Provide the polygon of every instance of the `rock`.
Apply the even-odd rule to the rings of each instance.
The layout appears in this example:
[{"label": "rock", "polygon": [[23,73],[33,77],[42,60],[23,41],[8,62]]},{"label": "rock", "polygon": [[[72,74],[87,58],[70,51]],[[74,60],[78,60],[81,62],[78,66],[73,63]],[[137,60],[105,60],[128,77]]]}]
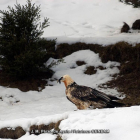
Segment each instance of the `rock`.
[{"label": "rock", "polygon": [[124,22],[124,24],[122,28],[121,29],[121,33],[122,33],[125,32],[123,33],[128,33],[130,29],[129,25],[128,24]]},{"label": "rock", "polygon": [[140,30],[140,19],[139,19],[135,21],[132,26],[132,29],[136,30]]}]

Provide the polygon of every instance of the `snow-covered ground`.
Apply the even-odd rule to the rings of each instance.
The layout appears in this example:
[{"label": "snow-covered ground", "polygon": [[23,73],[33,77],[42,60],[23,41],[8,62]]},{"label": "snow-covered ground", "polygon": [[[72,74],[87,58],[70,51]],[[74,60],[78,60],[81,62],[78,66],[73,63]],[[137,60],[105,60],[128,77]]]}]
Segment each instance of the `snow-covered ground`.
[{"label": "snow-covered ground", "polygon": [[[72,112],[56,115],[43,117],[39,117],[32,119],[24,119],[9,121],[6,122],[8,123],[2,122],[1,124],[2,126],[15,127],[19,125],[23,127],[24,129],[28,131],[28,129],[31,125],[35,124],[37,125],[42,124],[42,123],[47,125],[50,122],[55,122],[60,119],[66,119],[61,122],[60,127],[61,130],[59,134],[64,140],[86,140],[84,139],[91,140],[95,139],[98,140],[130,140],[134,139],[135,140],[139,140],[140,138],[139,131],[140,133],[140,120],[139,122],[140,114],[140,107],[136,106],[132,107],[121,108],[107,109],[98,109],[94,110],[78,111]],[[26,135],[25,135],[18,139],[21,140],[55,140],[56,136],[57,135],[52,135],[51,133],[47,133],[39,135],[40,136],[30,135],[27,131]],[[94,132],[97,130],[108,130],[106,131],[110,133],[100,133]],[[52,132],[53,134],[53,129]]]},{"label": "snow-covered ground", "polygon": [[[3,101],[0,100],[0,112],[2,112],[0,115],[0,121],[4,121],[9,120],[23,118],[33,118],[39,116],[51,115],[53,114],[62,113],[66,111],[72,111],[76,109],[75,105],[74,105],[66,99],[65,94],[65,89],[64,84],[58,84],[56,80],[63,76],[65,74],[69,74],[78,84],[83,85],[89,86],[93,88],[98,88],[98,85],[105,83],[110,80],[112,79],[112,75],[118,73],[119,73],[119,69],[115,66],[117,66],[121,65],[119,63],[115,62],[102,63],[99,57],[99,55],[89,50],[82,50],[84,51],[79,51],[72,54],[64,58],[64,63],[60,63],[59,65],[55,66],[52,68],[55,72],[55,73],[52,78],[48,82],[48,84],[54,85],[52,86],[46,86],[46,88],[41,92],[34,91],[24,92],[19,91],[21,90],[2,87],[1,85],[0,90],[0,98],[1,96]],[[84,74],[84,72],[89,65],[95,66],[97,69],[97,73],[93,75],[88,75]],[[108,94],[112,94],[118,96],[118,97],[122,94],[118,93],[115,89],[99,89],[103,91],[104,91]],[[86,64],[81,66],[77,66],[76,61],[79,61],[77,60],[82,60],[86,62]],[[49,59],[47,64],[48,64],[53,61],[58,61],[51,58],[52,59]],[[105,69],[106,70],[101,70],[97,68],[102,65]],[[17,102],[15,101],[21,101],[19,102],[15,103]]]},{"label": "snow-covered ground", "polygon": [[[89,50],[85,50],[76,52],[64,58],[64,62],[52,68],[55,72],[52,78],[48,82],[51,86],[46,86],[46,88],[40,92],[35,91],[23,92],[19,90],[0,86],[0,104],[0,128],[21,126],[28,131],[29,126],[33,124],[39,124],[43,123],[48,125],[51,121],[56,122],[57,120],[67,118],[61,122],[60,127],[63,130],[70,130],[74,129],[78,130],[107,129],[111,130],[109,134],[63,134],[61,138],[71,140],[80,140],[84,139],[91,140],[95,139],[98,140],[129,140],[133,139],[137,140],[140,139],[139,133],[140,131],[140,124],[139,120],[140,116],[140,107],[119,108],[111,109],[102,109],[79,111],[73,112],[77,108],[65,98],[65,88],[63,84],[58,84],[55,80],[68,73],[78,84],[92,87],[109,94],[122,98],[125,96],[120,93],[118,93],[116,89],[101,89],[97,86],[112,79],[112,75],[119,73],[119,69],[116,67],[121,64],[114,62],[102,63],[99,57],[99,55]],[[120,29],[125,21],[127,23],[131,26],[134,21],[139,18],[139,9],[132,8],[132,6],[121,3],[117,0],[33,0],[37,5],[41,4],[41,16],[50,18],[50,26],[46,28],[43,36],[49,38],[57,38],[57,43],[65,42],[70,43],[78,42],[95,43],[106,45],[122,41],[126,41],[133,44],[140,42],[140,34],[135,32],[130,34],[120,34]],[[54,140],[57,136],[50,134],[43,134],[36,136],[27,134],[19,139],[24,140],[44,140],[42,139]],[[0,0],[0,9],[5,9],[9,5],[13,6],[16,2],[16,0]],[[93,75],[88,75],[84,74],[86,67],[91,65],[97,68],[97,73]],[[81,66],[76,65],[76,60],[81,60],[86,62],[86,64]],[[18,3],[25,4],[26,0],[17,0]],[[58,61],[51,58],[46,64],[47,65],[53,61]],[[107,68],[103,70],[98,69],[98,65]]]},{"label": "snow-covered ground", "polygon": [[[89,130],[90,132],[90,134],[63,134],[62,137],[63,139],[70,140],[94,140],[139,140],[140,138],[139,131],[140,133],[140,123],[139,119],[140,115],[140,107],[131,107],[129,108],[124,108],[106,109],[89,111],[82,111],[71,113],[68,118],[69,119],[64,120],[60,125],[61,130]],[[97,129],[109,129],[110,131],[110,133],[99,134],[97,133],[91,133],[93,132],[91,131]]]},{"label": "snow-covered ground", "polygon": [[[113,74],[119,73],[117,66],[121,65],[116,62],[112,62],[102,63],[99,57],[99,55],[89,50],[83,50],[74,53],[64,58],[64,63],[60,63],[60,64],[52,68],[55,72],[52,79],[48,81],[52,86],[47,86],[42,92],[32,91],[26,92],[22,92],[17,89],[13,89],[4,87],[0,87],[0,95],[3,101],[0,101],[0,128],[7,127],[14,127],[21,126],[24,130],[29,131],[29,127],[34,124],[48,124],[53,121],[54,122],[58,122],[56,121],[63,119],[67,119],[61,124],[60,128],[64,130],[74,128],[78,130],[83,129],[85,125],[85,130],[90,129],[98,128],[102,129],[106,128],[107,129],[112,129],[110,134],[96,134],[98,135],[92,134],[88,135],[89,139],[100,136],[100,139],[105,136],[104,138],[112,136],[111,139],[115,133],[116,126],[114,126],[112,120],[110,128],[106,116],[110,116],[110,114],[113,114],[113,120],[116,112],[126,110],[116,109],[95,110],[95,112],[90,110],[73,112],[77,108],[73,104],[66,99],[65,94],[65,88],[63,84],[59,84],[53,79],[58,79],[63,75],[68,73],[78,84],[84,85],[99,89],[98,86],[99,85],[108,81],[112,79]],[[47,134],[42,134],[38,137],[33,135],[31,137],[28,133],[20,139],[42,139],[49,138],[49,140],[57,138],[55,135]],[[96,74],[92,75],[88,75],[84,74],[86,67],[91,65],[97,68]],[[65,139],[69,139],[73,138],[75,140],[79,137],[85,138],[86,135],[82,136],[83,135],[71,134],[61,135]],[[111,94],[119,97],[123,96],[114,89],[100,89],[108,94]],[[86,64],[81,66],[77,66],[76,61],[86,61]],[[50,58],[46,64],[50,63],[57,60]],[[102,66],[107,69],[101,70],[97,67]],[[122,117],[120,112],[119,114],[121,118]],[[64,114],[56,115],[60,113]],[[80,122],[83,125],[79,125]],[[17,103],[16,101],[21,101]],[[78,122],[78,117],[80,119]],[[91,127],[92,122],[93,126]],[[117,125],[117,123],[114,124]]]},{"label": "snow-covered ground", "polygon": [[[44,32],[44,37],[55,38],[57,38],[57,43],[59,43],[66,42],[71,43],[79,41],[89,43],[96,43],[106,45],[118,42],[119,41],[126,41],[130,43],[136,43],[140,42],[139,37],[140,39],[140,34],[134,33],[136,32],[129,34],[124,33],[122,34],[121,35],[120,30],[123,25],[123,22],[125,22],[131,27],[135,20],[139,19],[139,15],[140,10],[132,7],[131,5],[127,5],[122,3],[117,0],[33,0],[32,2],[38,4],[36,5],[41,5],[41,17],[47,17],[49,18],[50,26],[45,29]],[[27,2],[24,0],[1,0],[0,3],[0,9],[6,9],[8,5],[13,6],[16,2],[16,1],[21,4],[25,4]]]}]

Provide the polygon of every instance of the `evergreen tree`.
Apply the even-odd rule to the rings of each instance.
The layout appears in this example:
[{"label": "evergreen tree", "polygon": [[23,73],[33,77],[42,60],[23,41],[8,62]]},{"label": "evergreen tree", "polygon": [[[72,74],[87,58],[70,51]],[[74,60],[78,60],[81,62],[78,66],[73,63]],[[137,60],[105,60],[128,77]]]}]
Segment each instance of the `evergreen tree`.
[{"label": "evergreen tree", "polygon": [[[16,4],[14,8],[8,6],[8,11],[4,10],[0,10],[0,12],[2,15],[0,18],[0,64],[2,67],[4,71],[17,77],[25,77],[34,75],[44,67],[44,63],[46,55],[46,45],[44,45],[45,40],[40,37],[43,33],[43,29],[49,26],[48,18],[44,18],[44,20],[41,24],[40,19],[40,6],[36,6],[35,4],[32,4],[30,0],[27,0],[27,4],[25,5]],[[55,42],[53,39],[53,44],[54,46]],[[45,43],[48,43],[47,39]]]}]

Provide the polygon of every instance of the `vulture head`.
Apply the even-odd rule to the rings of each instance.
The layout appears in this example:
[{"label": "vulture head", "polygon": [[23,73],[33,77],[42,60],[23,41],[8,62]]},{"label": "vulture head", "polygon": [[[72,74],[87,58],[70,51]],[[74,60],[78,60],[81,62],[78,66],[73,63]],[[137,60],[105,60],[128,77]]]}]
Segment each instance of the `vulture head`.
[{"label": "vulture head", "polygon": [[65,86],[67,87],[67,86],[72,84],[74,81],[69,75],[65,75],[63,76],[58,80],[56,81],[60,83],[63,82],[64,82]]}]

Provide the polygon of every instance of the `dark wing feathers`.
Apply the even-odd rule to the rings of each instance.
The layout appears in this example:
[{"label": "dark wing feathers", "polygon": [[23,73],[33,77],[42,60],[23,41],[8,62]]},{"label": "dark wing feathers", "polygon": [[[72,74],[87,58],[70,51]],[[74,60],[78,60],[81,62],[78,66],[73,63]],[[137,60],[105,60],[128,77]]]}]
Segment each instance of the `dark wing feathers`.
[{"label": "dark wing feathers", "polygon": [[120,100],[120,99],[116,97],[111,95],[106,95],[112,100]]},{"label": "dark wing feathers", "polygon": [[74,90],[71,91],[71,95],[76,98],[78,98],[82,100],[84,100],[90,98],[91,98],[91,97],[93,98],[94,97],[95,98],[97,97],[93,95],[93,97],[91,96],[91,94],[90,88],[83,86],[75,85],[75,86]]},{"label": "dark wing feathers", "polygon": [[66,96],[68,100],[74,104],[75,103],[71,101],[68,96]]},{"label": "dark wing feathers", "polygon": [[101,100],[106,102],[110,102],[110,98],[105,94],[89,87],[77,85],[76,84],[74,90],[71,91],[71,95],[76,98],[81,99],[83,101],[89,101],[87,100],[93,101],[97,101]]},{"label": "dark wing feathers", "polygon": [[[89,88],[91,87],[82,86],[75,84],[72,87],[73,91],[72,89],[71,94],[74,97],[83,101],[93,101],[98,103],[98,102],[102,103],[101,102],[104,104],[106,104],[106,107],[108,108],[117,107],[121,107],[125,105],[122,103],[116,102],[111,100],[118,100],[120,99],[116,97],[111,95],[106,95],[106,94],[95,89]],[[68,99],[70,100],[69,97]]]},{"label": "dark wing feathers", "polygon": [[92,89],[92,93],[95,94],[96,94],[96,96],[102,100],[107,101],[105,102],[110,102],[110,98],[104,93],[96,90],[97,89]]}]

